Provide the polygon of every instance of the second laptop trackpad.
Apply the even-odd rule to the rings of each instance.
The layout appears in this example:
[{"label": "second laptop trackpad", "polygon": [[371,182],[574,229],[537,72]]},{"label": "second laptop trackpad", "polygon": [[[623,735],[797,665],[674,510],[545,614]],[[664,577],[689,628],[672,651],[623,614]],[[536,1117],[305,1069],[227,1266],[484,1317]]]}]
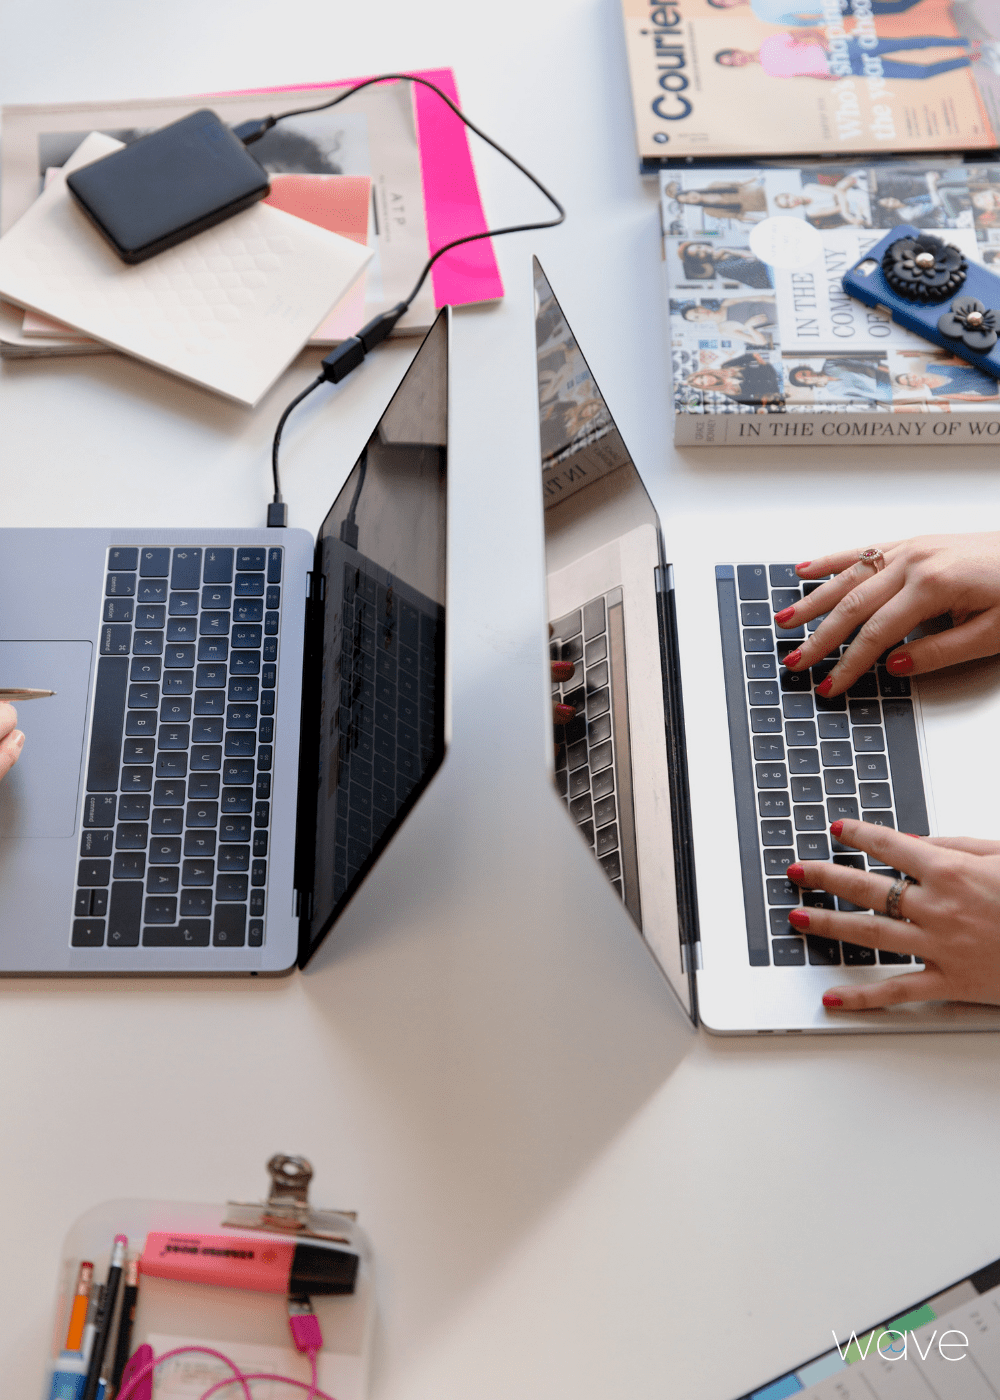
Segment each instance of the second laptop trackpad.
[{"label": "second laptop trackpad", "polygon": [[90,641],[5,641],[0,641],[0,687],[19,687],[55,690],[55,697],[16,702],[18,725],[26,737],[20,760],[0,785],[0,843],[19,838],[53,838],[73,836],[78,809],[93,648]]}]

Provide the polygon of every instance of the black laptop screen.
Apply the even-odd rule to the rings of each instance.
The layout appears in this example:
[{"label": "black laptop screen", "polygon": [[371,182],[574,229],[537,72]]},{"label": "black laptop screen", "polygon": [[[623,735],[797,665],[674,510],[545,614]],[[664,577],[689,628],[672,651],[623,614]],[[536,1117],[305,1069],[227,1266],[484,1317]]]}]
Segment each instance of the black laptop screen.
[{"label": "black laptop screen", "polygon": [[315,837],[311,878],[311,903],[304,912],[300,964],[305,963],[443,759],[447,431],[447,319],[443,312],[431,329],[319,531],[316,566],[324,590],[314,606],[305,682],[303,776],[315,797]]}]

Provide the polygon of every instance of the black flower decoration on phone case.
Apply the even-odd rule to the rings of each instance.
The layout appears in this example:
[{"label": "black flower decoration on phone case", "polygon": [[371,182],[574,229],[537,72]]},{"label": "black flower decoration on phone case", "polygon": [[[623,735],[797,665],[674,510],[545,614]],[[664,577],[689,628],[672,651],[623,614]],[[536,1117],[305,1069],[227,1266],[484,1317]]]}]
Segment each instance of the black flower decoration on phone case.
[{"label": "black flower decoration on phone case", "polygon": [[997,343],[1000,324],[1000,315],[997,311],[986,308],[984,304],[971,296],[954,299],[949,310],[938,319],[937,328],[943,335],[963,342],[965,346],[974,351],[986,353]]},{"label": "black flower decoration on phone case", "polygon": [[891,289],[902,297],[911,301],[928,302],[940,301],[955,294],[965,281],[967,266],[965,258],[959,249],[932,235],[922,235],[918,237],[903,237],[891,244],[882,257],[882,271]]}]

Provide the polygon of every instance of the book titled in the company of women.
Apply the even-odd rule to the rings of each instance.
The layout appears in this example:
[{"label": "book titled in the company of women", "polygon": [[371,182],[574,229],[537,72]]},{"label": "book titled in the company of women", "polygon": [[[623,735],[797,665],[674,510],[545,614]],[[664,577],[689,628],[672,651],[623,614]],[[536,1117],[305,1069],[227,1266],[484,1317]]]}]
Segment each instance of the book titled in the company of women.
[{"label": "book titled in the company of women", "polygon": [[1000,30],[1000,0],[622,0],[640,158],[647,171],[679,158],[795,156],[986,149],[1000,144],[1000,48],[993,38]]},{"label": "book titled in the company of women", "polygon": [[694,169],[660,172],[663,247],[672,359],[675,443],[697,445],[920,445],[937,442],[972,445],[1000,441],[1000,387],[996,379],[893,322],[886,311],[852,299],[842,290],[842,275],[891,229],[903,223],[933,232],[960,249],[966,259],[1000,272],[1000,166],[945,159],[874,164],[847,161],[795,166]]}]

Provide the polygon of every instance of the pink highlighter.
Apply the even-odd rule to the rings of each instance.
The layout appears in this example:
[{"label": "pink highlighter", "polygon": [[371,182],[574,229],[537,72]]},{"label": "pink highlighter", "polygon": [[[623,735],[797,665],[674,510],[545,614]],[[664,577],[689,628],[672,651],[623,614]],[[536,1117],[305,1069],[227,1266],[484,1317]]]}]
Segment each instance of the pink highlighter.
[{"label": "pink highlighter", "polygon": [[287,1295],[329,1295],[354,1293],[360,1256],[350,1250],[322,1244],[246,1237],[152,1232],[148,1234],[140,1263],[140,1274],[178,1281]]}]

